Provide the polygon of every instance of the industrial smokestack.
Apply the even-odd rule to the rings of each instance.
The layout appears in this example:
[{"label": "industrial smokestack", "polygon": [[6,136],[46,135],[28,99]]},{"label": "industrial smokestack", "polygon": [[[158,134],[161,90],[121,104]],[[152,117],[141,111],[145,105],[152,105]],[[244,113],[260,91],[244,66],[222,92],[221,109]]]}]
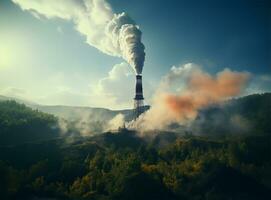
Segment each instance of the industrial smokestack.
[{"label": "industrial smokestack", "polygon": [[136,118],[141,114],[144,112],[144,99],[143,95],[142,80],[142,76],[140,75],[136,75],[136,86],[135,90],[134,107],[134,117]]},{"label": "industrial smokestack", "polygon": [[136,94],[134,99],[137,100],[141,100],[145,99],[143,97],[142,80],[142,76],[140,75],[136,75]]}]

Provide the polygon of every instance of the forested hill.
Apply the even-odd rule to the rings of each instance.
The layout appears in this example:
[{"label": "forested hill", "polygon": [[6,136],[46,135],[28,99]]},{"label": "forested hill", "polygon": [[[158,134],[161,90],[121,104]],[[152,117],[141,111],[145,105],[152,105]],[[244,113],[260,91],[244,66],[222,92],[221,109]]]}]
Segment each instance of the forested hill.
[{"label": "forested hill", "polygon": [[[145,199],[178,200],[176,199],[191,200],[262,200],[269,199],[271,195],[271,140],[269,131],[270,125],[266,119],[270,119],[270,94],[264,94],[245,97],[227,102],[223,105],[217,106],[201,111],[196,123],[198,130],[201,126],[206,133],[210,129],[212,134],[229,131],[229,137],[211,137],[207,134],[198,136],[178,134],[178,132],[153,132],[152,137],[139,137],[136,132],[123,129],[118,132],[112,132],[101,133],[91,137],[58,137],[57,118],[52,115],[43,113],[12,101],[0,101],[0,200],[35,200],[40,199],[69,200],[132,200]],[[231,113],[248,122],[256,122],[250,128],[249,134],[239,134],[238,129],[228,129],[224,128],[226,122],[230,126]],[[208,127],[203,127],[204,122],[209,122],[215,124]],[[215,123],[215,119],[222,120],[223,127]]]},{"label": "forested hill", "polygon": [[148,200],[152,199],[167,200],[176,200],[180,199],[187,200],[229,200],[268,200],[271,194],[271,177],[270,173],[271,167],[270,152],[271,154],[270,136],[249,136],[224,140],[211,140],[207,138],[193,137],[178,138],[159,148],[155,143],[136,136],[134,132],[123,130],[117,134],[109,132],[89,138],[67,142],[61,139],[26,144],[10,147],[0,147],[0,198],[4,200],[18,199],[23,200],[47,199],[64,200]]},{"label": "forested hill", "polygon": [[39,140],[55,138],[59,136],[59,132],[57,124],[57,118],[52,115],[41,112],[36,110],[32,110],[31,108],[27,107],[23,104],[19,104],[14,101],[1,101],[0,104],[0,145],[14,145],[25,142],[31,142]]},{"label": "forested hill", "polygon": [[[60,134],[58,119],[56,116],[39,111],[41,107],[49,113],[54,113],[58,116],[66,116],[69,120],[70,134],[79,134],[78,126],[84,125],[84,128],[96,134],[100,134],[109,120],[119,113],[123,113],[127,117],[131,116],[131,110],[113,111],[100,108],[93,108],[58,106],[42,106],[35,104],[31,105],[37,109],[30,108],[13,100],[3,101],[5,99],[0,100],[0,145],[12,145],[39,140],[57,138]],[[229,100],[222,104],[209,107],[200,111],[198,116],[189,128],[189,132],[196,135],[217,136],[226,135],[255,134],[260,135],[267,134],[271,134],[270,118],[271,114],[271,93],[257,94],[235,99]],[[73,116],[73,119],[67,116]],[[83,117],[83,120],[78,117]]]},{"label": "forested hill", "polygon": [[[248,133],[252,131],[260,133],[271,133],[271,129],[269,125],[269,118],[265,116],[271,116],[271,93],[265,93],[263,94],[256,94],[229,100],[219,105],[214,105],[201,110],[196,120],[192,123],[191,130],[194,134],[202,134],[200,135],[212,134],[219,135],[233,133]],[[15,99],[17,103],[23,103],[32,109],[51,114],[57,116],[55,117],[63,118],[69,121],[80,122],[88,123],[90,125],[96,124],[97,125],[106,123],[118,114],[123,114],[128,121],[132,119],[133,110],[112,110],[101,108],[84,107],[64,106],[59,105],[51,106],[42,105],[17,99]],[[11,98],[0,96],[0,103]],[[93,129],[92,132],[102,131],[101,127]],[[150,107],[146,106],[146,111]],[[91,127],[89,127],[90,131]]]},{"label": "forested hill", "polygon": [[[93,123],[108,121],[118,114],[123,114],[126,120],[128,121],[132,120],[133,114],[133,109],[112,110],[105,108],[91,107],[81,106],[77,106],[55,105],[43,105],[33,102],[16,98],[12,97],[8,97],[0,95],[0,102],[3,101],[8,101],[12,100],[18,102],[16,103],[24,104],[29,107],[35,110],[38,110],[42,112],[51,114],[57,116],[55,117],[63,118],[70,121],[79,121],[83,118],[88,121],[88,122]],[[145,107],[146,110],[150,108],[147,104]]]},{"label": "forested hill", "polygon": [[271,116],[271,93],[265,93],[263,94],[256,94],[234,99],[229,100],[221,104],[211,106],[200,111],[198,116],[191,125],[191,130],[194,134],[218,136],[231,134],[235,135],[246,134],[271,134],[270,118]]}]

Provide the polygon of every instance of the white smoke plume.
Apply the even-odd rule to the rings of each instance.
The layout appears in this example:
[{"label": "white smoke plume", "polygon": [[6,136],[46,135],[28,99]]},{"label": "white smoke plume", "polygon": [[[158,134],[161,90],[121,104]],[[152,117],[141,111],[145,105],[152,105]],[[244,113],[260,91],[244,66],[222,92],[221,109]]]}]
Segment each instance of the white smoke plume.
[{"label": "white smoke plume", "polygon": [[79,135],[83,137],[96,135],[97,134],[108,131],[115,131],[119,129],[120,128],[124,127],[125,121],[125,116],[120,113],[116,115],[111,119],[109,120],[104,120],[103,122],[99,121],[93,121],[90,117],[90,115],[81,116],[78,120],[73,120],[73,121],[62,118],[58,118],[58,128],[60,129],[60,133],[63,135],[67,134],[74,135]]},{"label": "white smoke plume", "polygon": [[246,72],[236,72],[229,69],[225,69],[215,75],[212,75],[204,71],[197,65],[190,63],[179,67],[173,67],[167,75],[163,78],[157,91],[153,98],[153,102],[151,108],[145,113],[139,117],[136,121],[129,124],[129,127],[144,131],[159,129],[164,129],[170,125],[176,123],[182,125],[184,125],[196,118],[199,110],[205,107],[222,102],[229,98],[240,95],[245,87],[250,76],[250,74]]},{"label": "white smoke plume", "polygon": [[141,74],[145,58],[144,46],[140,39],[142,34],[139,28],[136,24],[126,13],[114,14],[110,5],[104,0],[11,0],[16,4],[20,6],[22,10],[30,11],[35,16],[39,18],[42,16],[49,19],[54,18],[59,18],[64,20],[71,21],[74,23],[76,30],[86,37],[86,42],[90,45],[109,55],[121,57],[127,61],[133,68],[136,74]]},{"label": "white smoke plume", "polygon": [[60,129],[60,133],[63,135],[67,133],[68,131],[68,124],[67,120],[66,120],[62,118],[58,118],[58,128]]},{"label": "white smoke plume", "polygon": [[123,114],[119,114],[117,115],[108,122],[107,129],[107,130],[111,131],[109,130],[118,130],[120,128],[124,126],[125,122],[125,118]]}]

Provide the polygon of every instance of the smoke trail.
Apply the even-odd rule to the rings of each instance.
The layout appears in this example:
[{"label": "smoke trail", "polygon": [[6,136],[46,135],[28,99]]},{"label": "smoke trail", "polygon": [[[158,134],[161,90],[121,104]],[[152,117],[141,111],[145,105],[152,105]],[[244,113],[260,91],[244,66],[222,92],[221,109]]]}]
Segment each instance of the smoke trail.
[{"label": "smoke trail", "polygon": [[16,4],[20,6],[22,10],[26,10],[30,12],[35,16],[39,18],[43,16],[49,19],[54,18],[58,18],[70,21],[72,21],[75,25],[76,30],[86,37],[86,42],[90,45],[109,55],[121,57],[125,59],[133,68],[136,74],[141,74],[145,58],[144,46],[140,39],[142,34],[139,28],[136,24],[126,13],[114,14],[110,5],[104,0],[45,0],[11,0]]},{"label": "smoke trail", "polygon": [[120,113],[121,114],[118,114],[109,121],[108,122],[107,126],[106,131],[118,130],[118,129],[123,127],[125,123],[125,117],[124,115]]},{"label": "smoke trail", "polygon": [[[163,129],[173,123],[184,124],[194,119],[197,115],[199,110],[209,105],[221,102],[226,99],[240,94],[244,88],[249,78],[249,73],[245,72],[234,72],[228,69],[225,69],[214,76],[202,71],[199,67],[192,64],[188,64],[179,68],[173,67],[168,75],[164,77],[162,82],[157,92],[154,97],[154,101],[150,110],[143,115],[135,122],[131,124],[132,127],[141,129],[142,130]],[[177,82],[181,83],[179,88]],[[176,87],[175,89],[171,87]]]}]

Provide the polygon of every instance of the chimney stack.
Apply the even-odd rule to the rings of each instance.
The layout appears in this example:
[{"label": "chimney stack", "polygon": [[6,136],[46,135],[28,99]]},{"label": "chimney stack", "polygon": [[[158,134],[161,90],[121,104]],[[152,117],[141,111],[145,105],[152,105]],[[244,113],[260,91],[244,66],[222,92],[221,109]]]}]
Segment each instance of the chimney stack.
[{"label": "chimney stack", "polygon": [[142,76],[140,75],[136,75],[136,85],[135,92],[136,92],[134,100],[134,109],[135,119],[142,113],[144,112],[144,101],[142,85]]}]

